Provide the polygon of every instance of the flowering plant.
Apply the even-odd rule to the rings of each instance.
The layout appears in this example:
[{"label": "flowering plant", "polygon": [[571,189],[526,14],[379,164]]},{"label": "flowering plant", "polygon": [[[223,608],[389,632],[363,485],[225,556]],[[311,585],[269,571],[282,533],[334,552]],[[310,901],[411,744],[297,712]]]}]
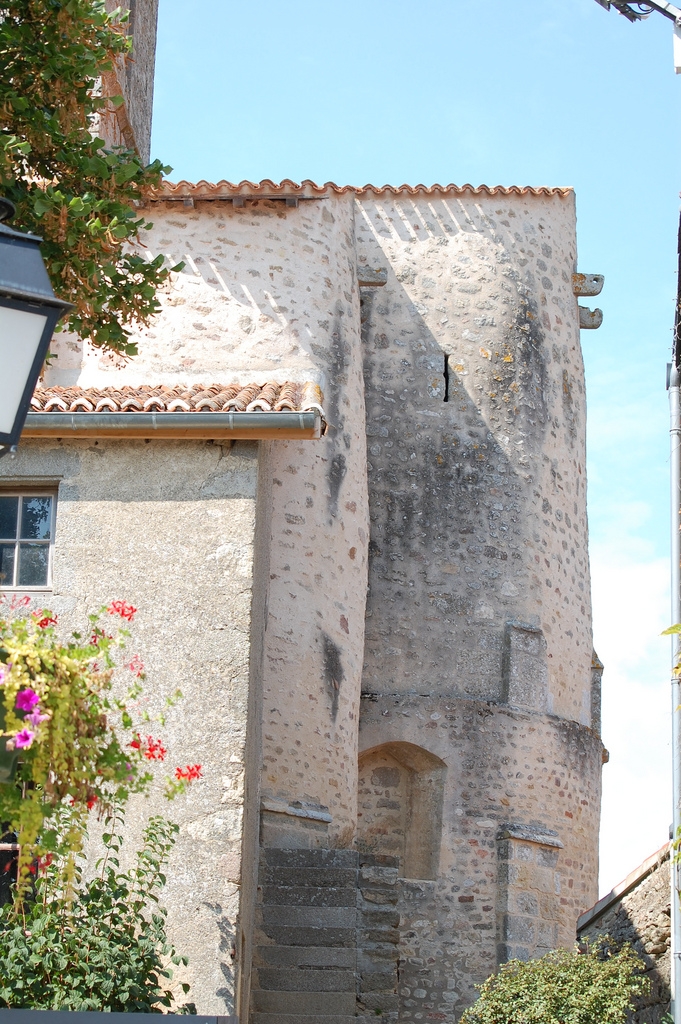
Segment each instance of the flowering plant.
[{"label": "flowering plant", "polygon": [[[147,762],[164,760],[167,751],[160,739],[142,735],[140,726],[151,721],[147,712],[139,714],[139,700],[145,676],[142,663],[136,655],[125,666],[134,678],[121,698],[113,688],[116,651],[123,650],[136,609],[122,601],[115,601],[89,616],[87,634],[75,633],[62,642],[56,632],[57,618],[45,609],[23,618],[0,618],[0,784],[0,821],[17,834],[20,847],[19,891],[29,878],[30,866],[65,840],[51,824],[64,806],[70,807],[70,824],[65,843],[74,854],[81,848],[87,814],[95,806],[101,816],[109,816],[114,807],[123,807],[131,793],[147,792],[153,777]],[[173,797],[201,774],[201,765],[181,767],[167,783],[166,796]],[[180,695],[179,691],[166,701],[171,706]]]}]

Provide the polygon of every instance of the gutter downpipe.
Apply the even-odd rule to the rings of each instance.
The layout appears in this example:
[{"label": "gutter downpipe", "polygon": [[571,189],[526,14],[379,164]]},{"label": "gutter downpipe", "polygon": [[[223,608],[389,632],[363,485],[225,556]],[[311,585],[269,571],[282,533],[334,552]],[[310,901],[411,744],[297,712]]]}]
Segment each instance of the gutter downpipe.
[{"label": "gutter downpipe", "polygon": [[[672,623],[681,623],[681,375],[676,365],[676,352],[674,352],[674,362],[671,366],[669,380],[671,490],[671,601]],[[681,1024],[681,913],[679,868],[673,846],[670,855],[671,903],[671,948],[673,968],[671,972],[671,993],[674,1024]],[[671,682],[672,710],[672,749],[673,805],[672,842],[678,836],[681,822],[681,680],[672,673]],[[681,635],[672,635],[672,671],[678,660],[681,650]]]}]

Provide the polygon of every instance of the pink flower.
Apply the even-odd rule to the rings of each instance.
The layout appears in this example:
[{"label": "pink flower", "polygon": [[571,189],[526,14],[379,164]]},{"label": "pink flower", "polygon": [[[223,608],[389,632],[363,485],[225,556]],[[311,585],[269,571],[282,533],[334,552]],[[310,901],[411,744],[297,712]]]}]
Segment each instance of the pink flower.
[{"label": "pink flower", "polygon": [[36,706],[32,712],[25,717],[25,721],[29,722],[35,728],[43,722],[49,719],[49,715],[41,713],[40,709]]},{"label": "pink flower", "polygon": [[0,685],[4,684],[5,679],[7,674],[7,668],[4,666],[0,666]]},{"label": "pink flower", "polygon": [[29,748],[34,738],[34,733],[26,729],[24,729],[14,736],[14,744],[16,748]]},{"label": "pink flower", "polygon": [[19,710],[28,711],[32,711],[39,701],[39,696],[32,688],[27,688],[18,692],[16,699],[16,708]]},{"label": "pink flower", "polygon": [[143,673],[144,669],[144,665],[139,655],[135,654],[130,662],[128,663],[126,667],[137,675],[137,677],[141,677]]}]

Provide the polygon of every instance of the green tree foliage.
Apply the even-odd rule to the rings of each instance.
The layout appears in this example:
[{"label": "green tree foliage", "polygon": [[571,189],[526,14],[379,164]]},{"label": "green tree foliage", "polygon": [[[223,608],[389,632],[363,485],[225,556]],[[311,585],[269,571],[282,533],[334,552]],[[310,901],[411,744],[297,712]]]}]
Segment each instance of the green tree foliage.
[{"label": "green tree foliage", "polygon": [[462,1015],[461,1024],[624,1024],[633,998],[646,993],[650,984],[642,974],[645,965],[627,944],[616,950],[606,936],[584,952],[564,949],[555,950],[538,959],[525,962],[512,960],[502,965],[498,974],[492,976],[481,986],[479,999]]},{"label": "green tree foliage", "polygon": [[[111,832],[104,834],[105,857],[99,862],[97,876],[85,882],[79,869],[74,890],[64,863],[57,857],[38,869],[33,902],[25,902],[20,915],[10,903],[0,910],[0,1007],[84,1011],[166,1012],[197,1013],[192,1003],[176,1008],[172,993],[165,985],[174,976],[170,964],[187,964],[186,958],[178,956],[167,937],[165,927],[166,911],[158,905],[158,893],[166,881],[163,869],[179,827],[156,816],[149,821],[134,867],[126,872],[120,869],[119,856],[123,838]],[[189,986],[182,983],[181,989],[186,995]]]},{"label": "green tree foliage", "polygon": [[103,0],[0,0],[0,193],[13,201],[18,209],[13,227],[42,236],[42,251],[55,292],[76,307],[67,322],[68,327],[97,347],[133,356],[137,348],[130,338],[130,328],[146,324],[158,309],[157,290],[170,276],[161,256],[148,260],[130,247],[150,225],[133,208],[169,170],[157,160],[145,167],[134,150],[119,148],[109,151],[95,133],[101,113],[122,103],[121,96],[106,96],[102,82],[111,81],[115,62],[127,59],[130,43],[120,11],[107,14]]}]

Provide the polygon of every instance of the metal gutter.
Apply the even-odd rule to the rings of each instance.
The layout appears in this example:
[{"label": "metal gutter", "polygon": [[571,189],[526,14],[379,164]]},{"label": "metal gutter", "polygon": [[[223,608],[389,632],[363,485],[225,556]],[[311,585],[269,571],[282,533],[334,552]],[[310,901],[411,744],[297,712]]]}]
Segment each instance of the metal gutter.
[{"label": "metal gutter", "polygon": [[131,438],[242,439],[292,439],[319,438],[322,434],[322,418],[318,411],[295,412],[287,411],[269,412],[256,411],[252,412],[128,412],[74,413],[32,412],[28,414],[22,434],[22,438],[59,437]]}]

